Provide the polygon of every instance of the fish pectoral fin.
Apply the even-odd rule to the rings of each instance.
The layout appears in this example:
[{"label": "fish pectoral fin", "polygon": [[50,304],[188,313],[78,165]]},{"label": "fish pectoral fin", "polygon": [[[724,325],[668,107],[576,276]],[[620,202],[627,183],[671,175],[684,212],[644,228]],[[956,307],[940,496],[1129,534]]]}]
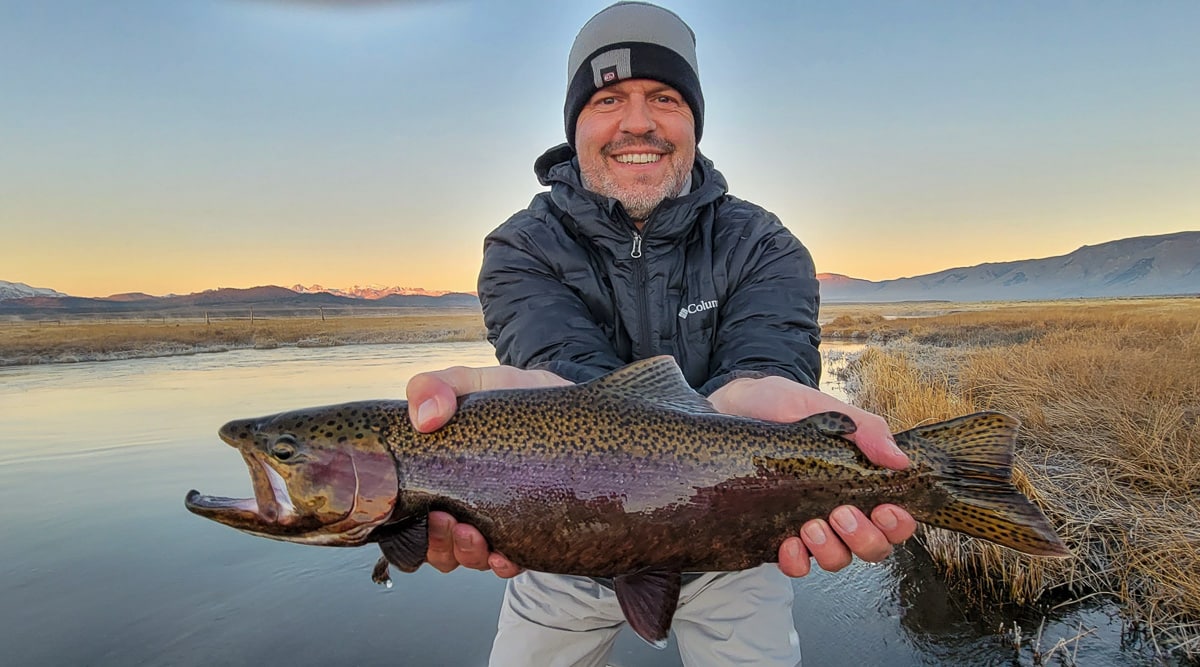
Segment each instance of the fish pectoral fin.
[{"label": "fish pectoral fin", "polygon": [[389,563],[386,557],[381,556],[378,560],[373,568],[372,575],[372,579],[374,583],[391,588],[391,580],[389,572]]},{"label": "fish pectoral fin", "polygon": [[812,415],[801,421],[810,424],[826,435],[838,436],[851,434],[857,431],[856,423],[846,414],[834,411],[830,411]]},{"label": "fish pectoral fin", "polygon": [[631,628],[646,642],[659,649],[665,648],[672,620],[678,604],[681,585],[681,576],[679,571],[647,570],[635,573],[614,578],[614,589],[623,613]]},{"label": "fish pectoral fin", "polygon": [[428,548],[428,517],[422,516],[398,523],[386,525],[376,530],[375,537],[386,561],[403,572],[410,573],[418,569],[425,561]]}]

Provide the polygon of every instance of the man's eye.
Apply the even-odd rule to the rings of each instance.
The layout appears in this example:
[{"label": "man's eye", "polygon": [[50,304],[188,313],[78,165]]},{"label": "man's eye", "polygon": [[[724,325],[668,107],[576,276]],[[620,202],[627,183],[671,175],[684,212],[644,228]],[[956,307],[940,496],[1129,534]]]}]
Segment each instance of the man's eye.
[{"label": "man's eye", "polygon": [[602,105],[611,105],[616,103],[616,97],[605,97],[597,100],[597,104]]}]

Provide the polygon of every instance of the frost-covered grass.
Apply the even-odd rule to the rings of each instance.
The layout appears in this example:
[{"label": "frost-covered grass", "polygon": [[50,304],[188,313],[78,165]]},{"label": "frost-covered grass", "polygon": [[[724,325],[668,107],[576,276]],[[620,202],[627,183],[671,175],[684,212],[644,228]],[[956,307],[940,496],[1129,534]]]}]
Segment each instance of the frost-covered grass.
[{"label": "frost-covered grass", "polygon": [[912,320],[871,322],[885,343],[872,344],[850,366],[856,403],[886,417],[896,430],[979,410],[998,410],[1020,418],[1022,425],[1017,454],[1016,482],[1039,502],[1075,555],[1065,560],[1036,559],[956,534],[930,528],[921,537],[933,557],[960,582],[980,593],[1029,602],[1049,593],[1065,599],[1102,595],[1117,599],[1131,628],[1143,630],[1156,648],[1194,659],[1200,657],[1200,391],[1200,299],[1157,299],[1044,305],[1026,304]]}]

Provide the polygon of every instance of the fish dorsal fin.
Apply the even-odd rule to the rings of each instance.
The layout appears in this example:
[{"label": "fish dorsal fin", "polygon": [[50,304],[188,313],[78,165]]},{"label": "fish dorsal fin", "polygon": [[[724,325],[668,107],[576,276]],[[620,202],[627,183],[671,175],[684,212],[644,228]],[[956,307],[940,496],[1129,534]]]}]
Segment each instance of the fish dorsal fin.
[{"label": "fish dorsal fin", "polygon": [[656,648],[661,649],[666,647],[672,619],[677,607],[681,586],[681,576],[678,571],[647,570],[614,578],[614,589],[624,616],[637,635]]},{"label": "fish dorsal fin", "polygon": [[383,526],[376,530],[373,537],[379,544],[383,557],[376,565],[372,578],[376,583],[390,585],[390,578],[387,574],[387,564],[391,564],[403,572],[408,573],[414,572],[425,560],[428,547],[428,523],[427,514],[411,519]]},{"label": "fish dorsal fin", "polygon": [[584,384],[585,391],[594,392],[601,395],[616,396],[644,401],[685,412],[698,413],[715,413],[713,406],[702,396],[689,386],[674,358],[665,354],[634,362]]},{"label": "fish dorsal fin", "polygon": [[813,414],[802,421],[812,425],[826,435],[837,436],[852,434],[857,430],[855,422],[846,414],[834,411]]}]

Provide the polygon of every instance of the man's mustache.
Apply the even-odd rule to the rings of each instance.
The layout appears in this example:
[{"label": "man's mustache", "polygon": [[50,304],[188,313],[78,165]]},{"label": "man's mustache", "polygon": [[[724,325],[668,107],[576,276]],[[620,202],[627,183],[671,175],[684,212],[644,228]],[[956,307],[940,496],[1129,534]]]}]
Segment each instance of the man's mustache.
[{"label": "man's mustache", "polygon": [[609,143],[602,147],[601,154],[607,157],[618,151],[630,148],[649,148],[666,153],[673,153],[676,149],[676,145],[653,133],[649,133],[641,135],[630,135]]}]

